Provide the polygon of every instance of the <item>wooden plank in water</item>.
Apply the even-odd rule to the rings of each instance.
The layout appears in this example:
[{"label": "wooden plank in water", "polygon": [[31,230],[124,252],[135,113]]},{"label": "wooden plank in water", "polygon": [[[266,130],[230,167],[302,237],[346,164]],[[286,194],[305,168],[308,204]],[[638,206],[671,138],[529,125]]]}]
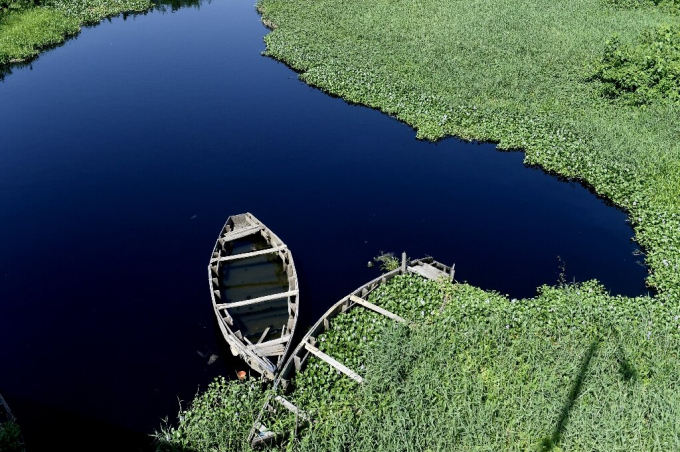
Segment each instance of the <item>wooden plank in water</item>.
[{"label": "wooden plank in water", "polygon": [[350,300],[366,308],[374,311],[398,322],[406,322],[406,320],[399,316],[390,312],[363,299],[354,295],[350,295]]},{"label": "wooden plank in water", "polygon": [[308,351],[320,359],[326,362],[333,367],[346,375],[358,383],[362,383],[363,378],[353,371],[337,361],[328,355],[325,354],[315,347],[308,343],[304,345]]},{"label": "wooden plank in water", "polygon": [[292,296],[298,295],[299,290],[294,290],[292,291],[284,292],[260,297],[252,299],[229,303],[223,303],[215,305],[218,310],[235,308],[259,303],[273,300],[286,298]]},{"label": "wooden plank in water", "polygon": [[440,277],[445,277],[443,278],[449,279],[450,276],[444,271],[440,270],[435,267],[425,263],[421,264],[423,265],[418,265],[407,268],[410,272],[418,274],[428,279],[436,280]]},{"label": "wooden plank in water", "polygon": [[255,226],[242,228],[234,231],[229,232],[225,234],[218,239],[224,243],[230,241],[236,240],[258,232],[262,229],[260,225]]},{"label": "wooden plank in water", "polygon": [[228,261],[248,258],[276,252],[281,251],[287,248],[286,244],[285,245],[278,246],[248,253],[244,253],[217,258],[211,259],[211,263]]},{"label": "wooden plank in water", "polygon": [[271,328],[269,325],[264,331],[261,336],[259,340],[258,340],[256,344],[260,344],[264,339],[267,335],[267,334]]},{"label": "wooden plank in water", "polygon": [[298,417],[304,420],[309,420],[308,415],[293,404],[281,396],[275,396],[275,400]]}]

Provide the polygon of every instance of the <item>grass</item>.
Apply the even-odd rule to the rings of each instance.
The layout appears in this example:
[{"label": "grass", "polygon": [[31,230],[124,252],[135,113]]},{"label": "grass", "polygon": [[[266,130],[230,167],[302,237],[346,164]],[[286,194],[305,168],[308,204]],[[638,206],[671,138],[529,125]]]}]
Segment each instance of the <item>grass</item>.
[{"label": "grass", "polygon": [[24,452],[25,448],[20,428],[16,422],[12,420],[7,420],[7,421],[0,423],[0,452]]},{"label": "grass", "polygon": [[[285,396],[314,417],[314,424],[276,446],[273,450],[301,451],[351,451],[560,450],[586,451],[675,450],[680,448],[680,305],[661,303],[651,297],[628,298],[611,296],[596,282],[542,288],[534,299],[517,300],[462,284],[428,281],[412,274],[396,278],[373,292],[368,300],[412,321],[413,326],[403,326],[362,308],[348,311],[331,320],[329,331],[318,337],[320,348],[365,377],[360,386],[314,358],[292,382],[293,392]],[[296,428],[293,416],[284,414],[267,420],[276,431],[293,433]],[[228,382],[223,391],[231,395],[225,406],[228,412],[239,397],[238,389],[250,390],[244,383]],[[222,430],[247,433],[249,424],[233,417],[222,419]],[[216,407],[202,411],[192,408],[192,426],[213,418]],[[247,444],[208,442],[218,450],[250,450]],[[183,445],[187,450],[208,451],[201,443],[186,437]],[[186,432],[186,420],[180,420],[177,431]],[[248,407],[248,419],[257,410]],[[261,399],[245,399],[261,404]]]},{"label": "grass", "polygon": [[158,451],[169,452],[194,450],[207,451],[224,450],[228,451],[243,450],[247,448],[247,435],[254,422],[265,399],[266,393],[262,382],[256,379],[228,381],[223,377],[217,379],[203,392],[197,395],[189,407],[181,411],[179,417],[179,424],[176,428],[166,422],[156,434]]},{"label": "grass", "polygon": [[42,48],[62,42],[68,36],[77,33],[80,29],[78,20],[66,16],[62,13],[51,9],[43,8],[36,8],[16,13],[12,13],[0,19],[0,65],[26,60],[35,57]]},{"label": "grass", "polygon": [[277,27],[265,37],[268,55],[283,61],[300,72],[301,80],[353,102],[380,109],[415,127],[419,138],[434,140],[449,136],[498,142],[501,149],[524,149],[526,163],[581,181],[628,212],[651,273],[646,281],[666,299],[680,300],[680,104],[662,96],[642,106],[604,95],[608,82],[595,76],[607,59],[607,42],[616,36],[622,46],[634,48],[641,39],[665,27],[678,27],[680,18],[666,2],[632,2],[634,9],[603,0],[576,0],[564,3],[547,0],[474,0],[466,1],[434,0],[379,0],[364,2],[357,0],[260,0],[259,6],[265,21]]},{"label": "grass", "polygon": [[106,17],[125,12],[139,12],[148,10],[153,5],[150,0],[44,0],[41,5],[13,11],[0,15],[0,69],[10,64],[23,62],[36,57],[41,51],[50,46],[61,43],[68,37],[79,33],[81,25],[94,24]]}]

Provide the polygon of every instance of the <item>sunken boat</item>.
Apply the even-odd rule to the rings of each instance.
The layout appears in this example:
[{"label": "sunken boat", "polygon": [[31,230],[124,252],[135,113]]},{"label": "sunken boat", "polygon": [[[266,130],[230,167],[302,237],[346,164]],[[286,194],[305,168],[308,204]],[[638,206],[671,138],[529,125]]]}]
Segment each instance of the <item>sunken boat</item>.
[{"label": "sunken boat", "polygon": [[453,280],[455,268],[436,261],[429,257],[408,262],[403,253],[400,267],[384,274],[358,288],[334,304],[309,330],[287,360],[275,380],[274,389],[265,402],[248,436],[248,440],[253,448],[262,448],[281,439],[285,433],[275,431],[270,428],[273,424],[277,424],[275,418],[291,413],[295,416],[296,425],[295,432],[313,420],[309,414],[286,398],[287,395],[295,390],[292,381],[297,373],[303,370],[312,355],[339,373],[359,384],[364,381],[358,369],[352,369],[343,364],[340,359],[329,355],[318,349],[317,336],[330,329],[334,318],[353,309],[367,309],[396,322],[408,323],[406,319],[368,301],[368,296],[379,287],[400,274],[411,273],[430,280]]},{"label": "sunken boat", "polygon": [[252,369],[268,379],[274,380],[284,362],[296,327],[298,315],[298,279],[292,256],[284,242],[249,212],[229,217],[221,231],[214,247],[208,267],[210,293],[218,325],[234,356],[240,356]]}]

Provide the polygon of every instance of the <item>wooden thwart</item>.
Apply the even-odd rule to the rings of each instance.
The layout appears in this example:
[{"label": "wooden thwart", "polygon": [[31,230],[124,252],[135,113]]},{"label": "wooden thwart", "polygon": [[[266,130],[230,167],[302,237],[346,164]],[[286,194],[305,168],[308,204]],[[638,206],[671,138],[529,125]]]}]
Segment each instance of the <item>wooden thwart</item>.
[{"label": "wooden thwart", "polygon": [[305,348],[311,353],[320,359],[326,362],[333,367],[346,375],[358,383],[362,383],[363,378],[353,371],[337,361],[328,355],[325,354],[315,347],[308,343],[305,343]]},{"label": "wooden thwart", "polygon": [[374,311],[389,318],[402,323],[406,322],[406,320],[399,316],[388,311],[365,300],[361,298],[354,295],[350,295],[350,300],[366,308]]},{"label": "wooden thwart", "polygon": [[250,345],[247,347],[252,349],[263,348],[269,347],[274,345],[283,344],[287,343],[290,340],[291,336],[289,333],[289,335],[283,336],[277,339],[272,340],[256,344]]},{"label": "wooden thwart", "polygon": [[409,266],[408,270],[412,272],[420,275],[428,279],[436,280],[440,277],[443,277],[449,280],[450,276],[448,273],[438,269],[437,268],[426,263],[422,263],[424,264],[413,266]]},{"label": "wooden thwart", "polygon": [[262,228],[258,225],[255,226],[242,228],[234,231],[229,232],[219,238],[223,243],[225,242],[234,240],[242,238],[260,231]]},{"label": "wooden thwart", "polygon": [[299,292],[298,290],[291,290],[293,291],[284,292],[260,297],[252,299],[229,303],[224,303],[215,305],[218,310],[235,308],[255,304],[266,301],[285,298],[293,296],[297,296]]},{"label": "wooden thwart", "polygon": [[229,261],[248,258],[276,252],[281,251],[287,248],[286,244],[262,250],[252,252],[226,256],[218,258],[211,259],[210,263]]}]

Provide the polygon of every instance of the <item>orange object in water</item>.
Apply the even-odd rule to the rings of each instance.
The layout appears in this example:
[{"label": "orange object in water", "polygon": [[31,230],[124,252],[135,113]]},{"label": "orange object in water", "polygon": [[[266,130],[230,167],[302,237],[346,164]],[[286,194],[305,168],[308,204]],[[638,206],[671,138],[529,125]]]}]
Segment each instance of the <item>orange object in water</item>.
[{"label": "orange object in water", "polygon": [[239,380],[242,380],[246,378],[246,372],[244,371],[240,371],[236,373]]}]

